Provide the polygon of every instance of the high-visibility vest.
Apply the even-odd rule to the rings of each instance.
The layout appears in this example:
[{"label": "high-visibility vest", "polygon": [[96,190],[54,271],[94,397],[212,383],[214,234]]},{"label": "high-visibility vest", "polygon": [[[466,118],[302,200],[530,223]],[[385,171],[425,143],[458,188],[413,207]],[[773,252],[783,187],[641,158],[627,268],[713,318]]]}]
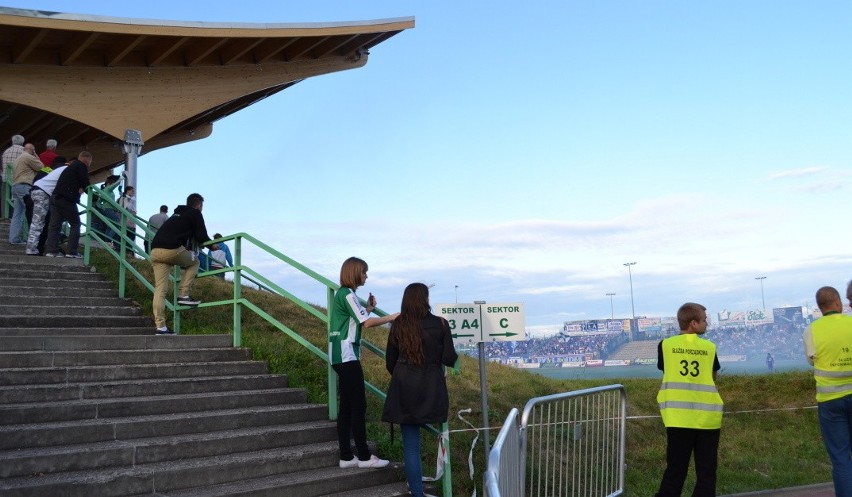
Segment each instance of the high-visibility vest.
[{"label": "high-visibility vest", "polygon": [[816,399],[818,403],[843,397],[852,393],[852,317],[837,313],[824,316],[810,324],[815,348],[814,365],[814,376],[816,383]]},{"label": "high-visibility vest", "polygon": [[713,343],[694,334],[682,334],[663,340],[662,347],[664,366],[663,379],[657,399],[664,424],[667,428],[718,429],[722,427],[723,402],[716,388],[713,378],[713,369],[717,350]]}]

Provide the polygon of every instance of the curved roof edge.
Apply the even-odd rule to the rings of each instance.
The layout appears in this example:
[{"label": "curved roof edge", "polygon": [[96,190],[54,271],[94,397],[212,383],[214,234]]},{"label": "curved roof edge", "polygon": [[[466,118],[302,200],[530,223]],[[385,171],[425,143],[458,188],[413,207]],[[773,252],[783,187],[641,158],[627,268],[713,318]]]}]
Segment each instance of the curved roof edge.
[{"label": "curved roof edge", "polygon": [[5,7],[0,7],[0,16],[7,16],[20,17],[28,20],[21,22],[30,25],[35,20],[98,23],[106,26],[115,25],[117,30],[119,26],[133,26],[157,28],[161,30],[165,27],[204,29],[277,30],[285,30],[351,28],[363,27],[370,28],[392,24],[403,24],[413,28],[414,22],[414,16],[360,21],[287,23],[228,23],[193,21],[182,21],[116,17],[82,14],[75,14],[29,9],[24,9]]}]

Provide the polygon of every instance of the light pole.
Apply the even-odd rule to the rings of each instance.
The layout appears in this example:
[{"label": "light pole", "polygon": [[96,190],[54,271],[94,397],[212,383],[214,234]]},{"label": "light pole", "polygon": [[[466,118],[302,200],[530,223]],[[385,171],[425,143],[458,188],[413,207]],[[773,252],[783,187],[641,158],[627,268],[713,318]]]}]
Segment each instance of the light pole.
[{"label": "light pole", "polygon": [[457,305],[458,301],[458,290],[459,286],[457,285],[455,285],[455,302]]},{"label": "light pole", "polygon": [[760,277],[755,277],[755,279],[760,281],[761,288],[762,308],[765,315],[766,308],[765,308],[764,287],[763,280],[765,280],[767,276],[758,276]]},{"label": "light pole", "polygon": [[630,283],[631,305],[632,317],[635,322],[635,310],[633,294],[632,277],[632,273],[631,266],[636,265],[636,262],[630,262],[622,264],[627,267],[628,267]]},{"label": "light pole", "polygon": [[611,319],[614,319],[613,299],[613,296],[617,294],[613,293],[606,293],[606,295],[610,297],[611,305]]}]

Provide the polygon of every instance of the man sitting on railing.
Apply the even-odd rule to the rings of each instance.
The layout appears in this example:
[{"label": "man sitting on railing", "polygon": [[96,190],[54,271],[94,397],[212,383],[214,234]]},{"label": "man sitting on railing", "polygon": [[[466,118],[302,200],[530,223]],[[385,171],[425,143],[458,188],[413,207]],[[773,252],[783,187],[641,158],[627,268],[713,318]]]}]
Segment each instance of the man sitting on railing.
[{"label": "man sitting on railing", "polygon": [[[192,249],[194,245],[202,245],[210,241],[202,213],[204,199],[198,192],[187,196],[187,204],[178,206],[171,217],[159,228],[152,241],[151,259],[155,280],[155,289],[152,303],[157,334],[174,334],[166,325],[165,308],[165,297],[172,268],[177,265],[184,269],[180,283],[177,301],[178,305],[196,306],[202,303],[189,296],[190,287],[198,272],[199,262],[196,254]],[[212,249],[218,248],[214,243]]]}]

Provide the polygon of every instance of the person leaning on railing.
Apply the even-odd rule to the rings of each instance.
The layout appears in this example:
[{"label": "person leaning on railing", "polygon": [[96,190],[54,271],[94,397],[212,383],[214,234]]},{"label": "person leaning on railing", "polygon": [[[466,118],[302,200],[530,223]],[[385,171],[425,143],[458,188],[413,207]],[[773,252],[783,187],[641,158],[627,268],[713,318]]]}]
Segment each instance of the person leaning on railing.
[{"label": "person leaning on railing", "polygon": [[33,203],[33,215],[27,242],[26,255],[40,255],[44,253],[48,230],[44,228],[50,223],[50,198],[55,188],[59,178],[66,168],[64,156],[57,156],[54,160],[55,169],[40,179],[35,181],[31,193],[31,199]]},{"label": "person leaning on railing", "polygon": [[[340,455],[339,468],[380,468],[388,465],[389,461],[370,454],[366,438],[366,396],[363,371],[360,361],[361,327],[372,327],[387,324],[397,317],[398,313],[381,317],[368,317],[376,305],[376,299],[370,294],[366,308],[362,306],[354,290],[366,283],[368,267],[366,262],[356,257],[351,257],[342,264],[340,275],[340,289],[335,293],[330,315],[329,336],[329,360],[338,377],[340,400],[337,427]],[[357,454],[352,453],[351,440],[354,437]]]},{"label": "person leaning on railing", "polygon": [[180,205],[159,229],[153,239],[150,260],[154,271],[155,287],[152,304],[157,334],[170,335],[175,333],[166,326],[165,307],[165,297],[169,282],[169,275],[175,265],[183,269],[177,300],[177,305],[190,306],[198,306],[201,302],[192,298],[189,294],[190,288],[198,272],[199,262],[196,254],[191,248],[194,244],[202,245],[210,241],[202,213],[204,199],[198,192],[188,195],[186,205]]},{"label": "person leaning on railing", "polygon": [[61,226],[66,220],[69,224],[68,251],[65,256],[71,258],[81,258],[79,251],[79,242],[81,222],[77,205],[82,194],[90,183],[88,169],[93,161],[92,153],[84,151],[60,174],[50,200],[50,219],[45,250],[45,256],[52,257],[62,257],[59,246]]}]

